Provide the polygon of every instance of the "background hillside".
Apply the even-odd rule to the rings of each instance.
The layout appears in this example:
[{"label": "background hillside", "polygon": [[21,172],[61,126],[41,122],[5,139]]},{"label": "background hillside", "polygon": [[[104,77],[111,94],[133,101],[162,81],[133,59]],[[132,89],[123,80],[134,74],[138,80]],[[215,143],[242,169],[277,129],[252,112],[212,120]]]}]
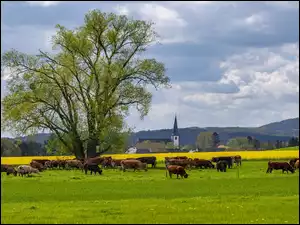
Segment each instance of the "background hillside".
[{"label": "background hillside", "polygon": [[[181,145],[194,145],[197,137],[200,132],[207,131],[211,131],[219,133],[221,143],[226,143],[230,138],[252,136],[259,140],[263,142],[268,141],[268,140],[274,142],[277,140],[288,141],[290,137],[299,135],[299,118],[292,118],[294,119],[289,119],[278,122],[268,124],[258,127],[246,128],[248,127],[211,127],[203,128],[195,127],[183,128],[179,129]],[[128,145],[134,145],[138,138],[169,138],[171,134],[172,130],[170,129],[162,129],[158,130],[140,131],[132,134],[128,141]],[[50,136],[50,134],[45,133],[41,133],[36,135],[28,137],[22,137],[22,140],[25,141],[31,140],[43,144]]]}]

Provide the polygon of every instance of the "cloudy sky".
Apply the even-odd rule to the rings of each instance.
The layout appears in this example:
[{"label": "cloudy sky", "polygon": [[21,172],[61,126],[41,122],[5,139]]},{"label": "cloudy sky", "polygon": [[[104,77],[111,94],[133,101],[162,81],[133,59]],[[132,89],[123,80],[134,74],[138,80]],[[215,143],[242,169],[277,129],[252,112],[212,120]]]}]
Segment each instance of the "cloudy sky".
[{"label": "cloudy sky", "polygon": [[[167,90],[153,91],[153,102],[150,114],[141,122],[137,113],[133,110],[127,121],[129,125],[137,130],[167,128],[172,128],[175,112],[178,117],[179,127],[196,126],[200,127],[215,126],[257,126],[299,116],[299,2],[293,2],[187,2],[63,2],[55,1],[29,2],[1,2],[1,53],[13,48],[26,53],[34,54],[40,49],[51,51],[50,37],[55,33],[55,24],[61,24],[71,29],[82,24],[85,13],[91,9],[99,9],[103,11],[124,14],[138,19],[151,20],[156,23],[155,28],[160,35],[162,45],[153,46],[149,51],[148,55],[164,62],[167,68],[167,75],[171,78],[172,88]],[[1,78],[1,99],[5,94],[5,78]]]}]

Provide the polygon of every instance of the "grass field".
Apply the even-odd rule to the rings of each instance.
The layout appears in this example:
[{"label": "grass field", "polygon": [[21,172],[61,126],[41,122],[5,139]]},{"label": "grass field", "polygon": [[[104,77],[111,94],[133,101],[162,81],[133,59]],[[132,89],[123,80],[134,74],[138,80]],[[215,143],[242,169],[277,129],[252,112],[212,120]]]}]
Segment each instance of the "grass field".
[{"label": "grass field", "polygon": [[267,161],[244,161],[237,179],[237,168],[232,169],[225,173],[219,173],[215,170],[197,170],[187,171],[191,176],[187,179],[166,178],[165,169],[150,169],[146,172],[142,172],[104,170],[103,176],[85,175],[80,171],[44,171],[41,175],[27,178],[7,176],[2,173],[1,210],[1,223],[134,223],[241,223],[245,224],[256,223],[275,223],[279,224],[290,223],[299,223],[299,170],[294,174],[284,174],[280,171],[275,171],[271,174],[266,174]]}]

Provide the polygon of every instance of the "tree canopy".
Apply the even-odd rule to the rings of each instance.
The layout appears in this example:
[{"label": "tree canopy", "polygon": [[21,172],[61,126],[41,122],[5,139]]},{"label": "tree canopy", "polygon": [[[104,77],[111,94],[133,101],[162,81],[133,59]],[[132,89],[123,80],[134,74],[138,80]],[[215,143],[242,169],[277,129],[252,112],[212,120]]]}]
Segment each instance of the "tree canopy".
[{"label": "tree canopy", "polygon": [[11,79],[7,81],[8,92],[2,103],[3,110],[1,121],[2,130],[14,131],[18,134],[33,134],[44,129],[50,130],[67,149],[78,157],[83,157],[85,142],[92,153],[96,151],[96,145],[99,145],[102,152],[112,149],[115,143],[119,143],[128,129],[124,119],[128,114],[131,106],[136,106],[142,119],[149,111],[152,96],[147,87],[152,86],[156,88],[169,87],[169,79],[165,74],[165,65],[155,59],[149,59],[145,57],[145,52],[151,44],[155,43],[157,36],[153,28],[153,23],[108,13],[104,13],[98,10],[92,10],[87,13],[83,25],[71,31],[64,26],[56,25],[57,33],[53,37],[53,48],[57,53],[49,53],[39,50],[38,55],[29,55],[13,50],[6,52],[2,57],[2,68],[8,68],[11,72]]}]

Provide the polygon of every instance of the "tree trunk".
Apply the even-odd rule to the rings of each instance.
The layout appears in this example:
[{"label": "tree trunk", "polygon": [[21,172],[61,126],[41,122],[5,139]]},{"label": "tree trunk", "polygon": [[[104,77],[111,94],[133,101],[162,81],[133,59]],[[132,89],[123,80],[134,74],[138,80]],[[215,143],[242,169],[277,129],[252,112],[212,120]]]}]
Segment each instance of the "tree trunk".
[{"label": "tree trunk", "polygon": [[75,141],[74,139],[74,153],[76,158],[79,159],[84,159],[85,157],[84,151],[84,147],[82,142],[79,137],[79,140],[78,137]]},{"label": "tree trunk", "polygon": [[97,156],[96,155],[96,151],[97,141],[96,139],[92,139],[92,138],[88,140],[87,147],[87,156],[88,158],[93,157]]}]

